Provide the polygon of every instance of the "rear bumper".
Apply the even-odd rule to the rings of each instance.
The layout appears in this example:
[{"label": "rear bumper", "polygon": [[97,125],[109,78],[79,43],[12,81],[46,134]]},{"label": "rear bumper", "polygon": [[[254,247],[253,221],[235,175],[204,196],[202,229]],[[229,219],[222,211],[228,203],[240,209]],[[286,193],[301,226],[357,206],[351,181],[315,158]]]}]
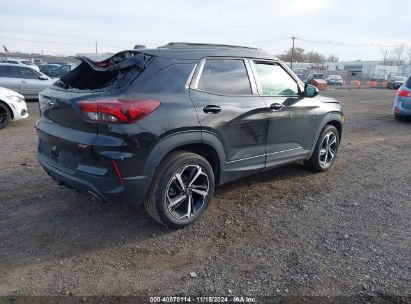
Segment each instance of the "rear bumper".
[{"label": "rear bumper", "polygon": [[[393,110],[394,114],[398,117],[410,117],[411,115],[411,110],[410,106],[411,98],[407,98],[407,101],[404,101],[404,98],[400,97],[396,97],[394,104]],[[406,104],[403,103],[406,102]]]},{"label": "rear bumper", "polygon": [[87,194],[98,197],[101,200],[107,202],[123,204],[124,203],[137,205],[143,203],[149,184],[151,176],[154,170],[150,170],[147,175],[124,178],[124,185],[119,184],[113,187],[112,177],[96,176],[76,171],[73,173],[66,172],[55,164],[48,160],[47,157],[38,154],[38,160],[46,172],[59,184],[78,190],[80,193]]},{"label": "rear bumper", "polygon": [[397,117],[410,118],[411,118],[411,111],[408,113],[395,113],[393,114]]}]

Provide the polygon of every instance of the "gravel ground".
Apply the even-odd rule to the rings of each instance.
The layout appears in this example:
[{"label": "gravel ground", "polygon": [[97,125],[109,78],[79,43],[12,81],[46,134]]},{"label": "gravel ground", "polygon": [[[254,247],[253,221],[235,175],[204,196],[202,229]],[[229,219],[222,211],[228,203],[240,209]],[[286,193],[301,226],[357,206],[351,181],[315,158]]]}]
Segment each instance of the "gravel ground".
[{"label": "gravel ground", "polygon": [[190,227],[178,231],[168,230],[154,223],[142,208],[101,204],[73,191],[55,185],[36,161],[36,137],[34,125],[38,115],[38,103],[29,103],[30,118],[10,125],[0,133],[0,295],[229,295],[261,295],[343,297],[366,295],[393,302],[393,296],[411,296],[411,222],[411,122],[396,122],[390,113],[395,91],[372,89],[366,90],[328,90],[324,95],[336,97],[343,103],[347,119],[337,161],[328,173],[312,173],[299,164],[290,165],[218,187],[213,203],[202,219]]}]

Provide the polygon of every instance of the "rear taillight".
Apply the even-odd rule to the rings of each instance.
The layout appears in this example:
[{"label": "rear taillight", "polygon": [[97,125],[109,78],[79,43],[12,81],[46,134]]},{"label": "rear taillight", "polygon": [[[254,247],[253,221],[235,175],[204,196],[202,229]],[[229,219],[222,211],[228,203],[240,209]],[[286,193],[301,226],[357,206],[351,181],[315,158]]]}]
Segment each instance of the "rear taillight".
[{"label": "rear taillight", "polygon": [[133,123],[145,117],[155,110],[160,104],[160,102],[156,100],[119,100],[115,99],[113,100],[90,100],[78,101],[77,105],[85,117],[86,119],[98,122],[129,123]]},{"label": "rear taillight", "polygon": [[411,97],[411,92],[407,90],[401,89],[402,90],[398,90],[396,94],[397,96],[404,97]]}]

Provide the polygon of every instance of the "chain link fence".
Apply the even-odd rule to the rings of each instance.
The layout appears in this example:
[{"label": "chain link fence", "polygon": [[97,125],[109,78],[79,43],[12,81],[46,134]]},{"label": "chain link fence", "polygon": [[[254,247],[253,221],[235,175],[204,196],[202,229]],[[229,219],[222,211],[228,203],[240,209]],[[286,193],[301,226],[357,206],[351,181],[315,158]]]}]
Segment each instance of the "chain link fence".
[{"label": "chain link fence", "polygon": [[293,69],[296,74],[304,81],[311,75],[315,75],[317,79],[318,78],[326,80],[329,76],[336,75],[340,76],[343,80],[343,84],[333,85],[335,84],[328,83],[328,87],[339,88],[368,88],[372,87],[379,88],[387,88],[389,79],[394,76],[401,76],[408,77],[411,73],[411,65],[407,66],[399,67],[397,72],[376,71],[368,72],[364,71],[360,69],[354,70],[346,70],[330,71],[325,69],[317,68]]}]

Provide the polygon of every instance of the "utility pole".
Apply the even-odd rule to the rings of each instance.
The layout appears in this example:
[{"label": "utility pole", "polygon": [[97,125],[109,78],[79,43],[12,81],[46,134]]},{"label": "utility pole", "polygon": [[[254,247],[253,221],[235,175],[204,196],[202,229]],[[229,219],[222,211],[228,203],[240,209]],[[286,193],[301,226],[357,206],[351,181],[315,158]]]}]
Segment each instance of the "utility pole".
[{"label": "utility pole", "polygon": [[298,39],[294,36],[291,37],[292,41],[292,46],[291,61],[291,71],[293,67],[294,53],[294,49],[295,39]]},{"label": "utility pole", "polygon": [[95,43],[95,53],[97,54],[98,53],[98,49],[97,40]]}]

